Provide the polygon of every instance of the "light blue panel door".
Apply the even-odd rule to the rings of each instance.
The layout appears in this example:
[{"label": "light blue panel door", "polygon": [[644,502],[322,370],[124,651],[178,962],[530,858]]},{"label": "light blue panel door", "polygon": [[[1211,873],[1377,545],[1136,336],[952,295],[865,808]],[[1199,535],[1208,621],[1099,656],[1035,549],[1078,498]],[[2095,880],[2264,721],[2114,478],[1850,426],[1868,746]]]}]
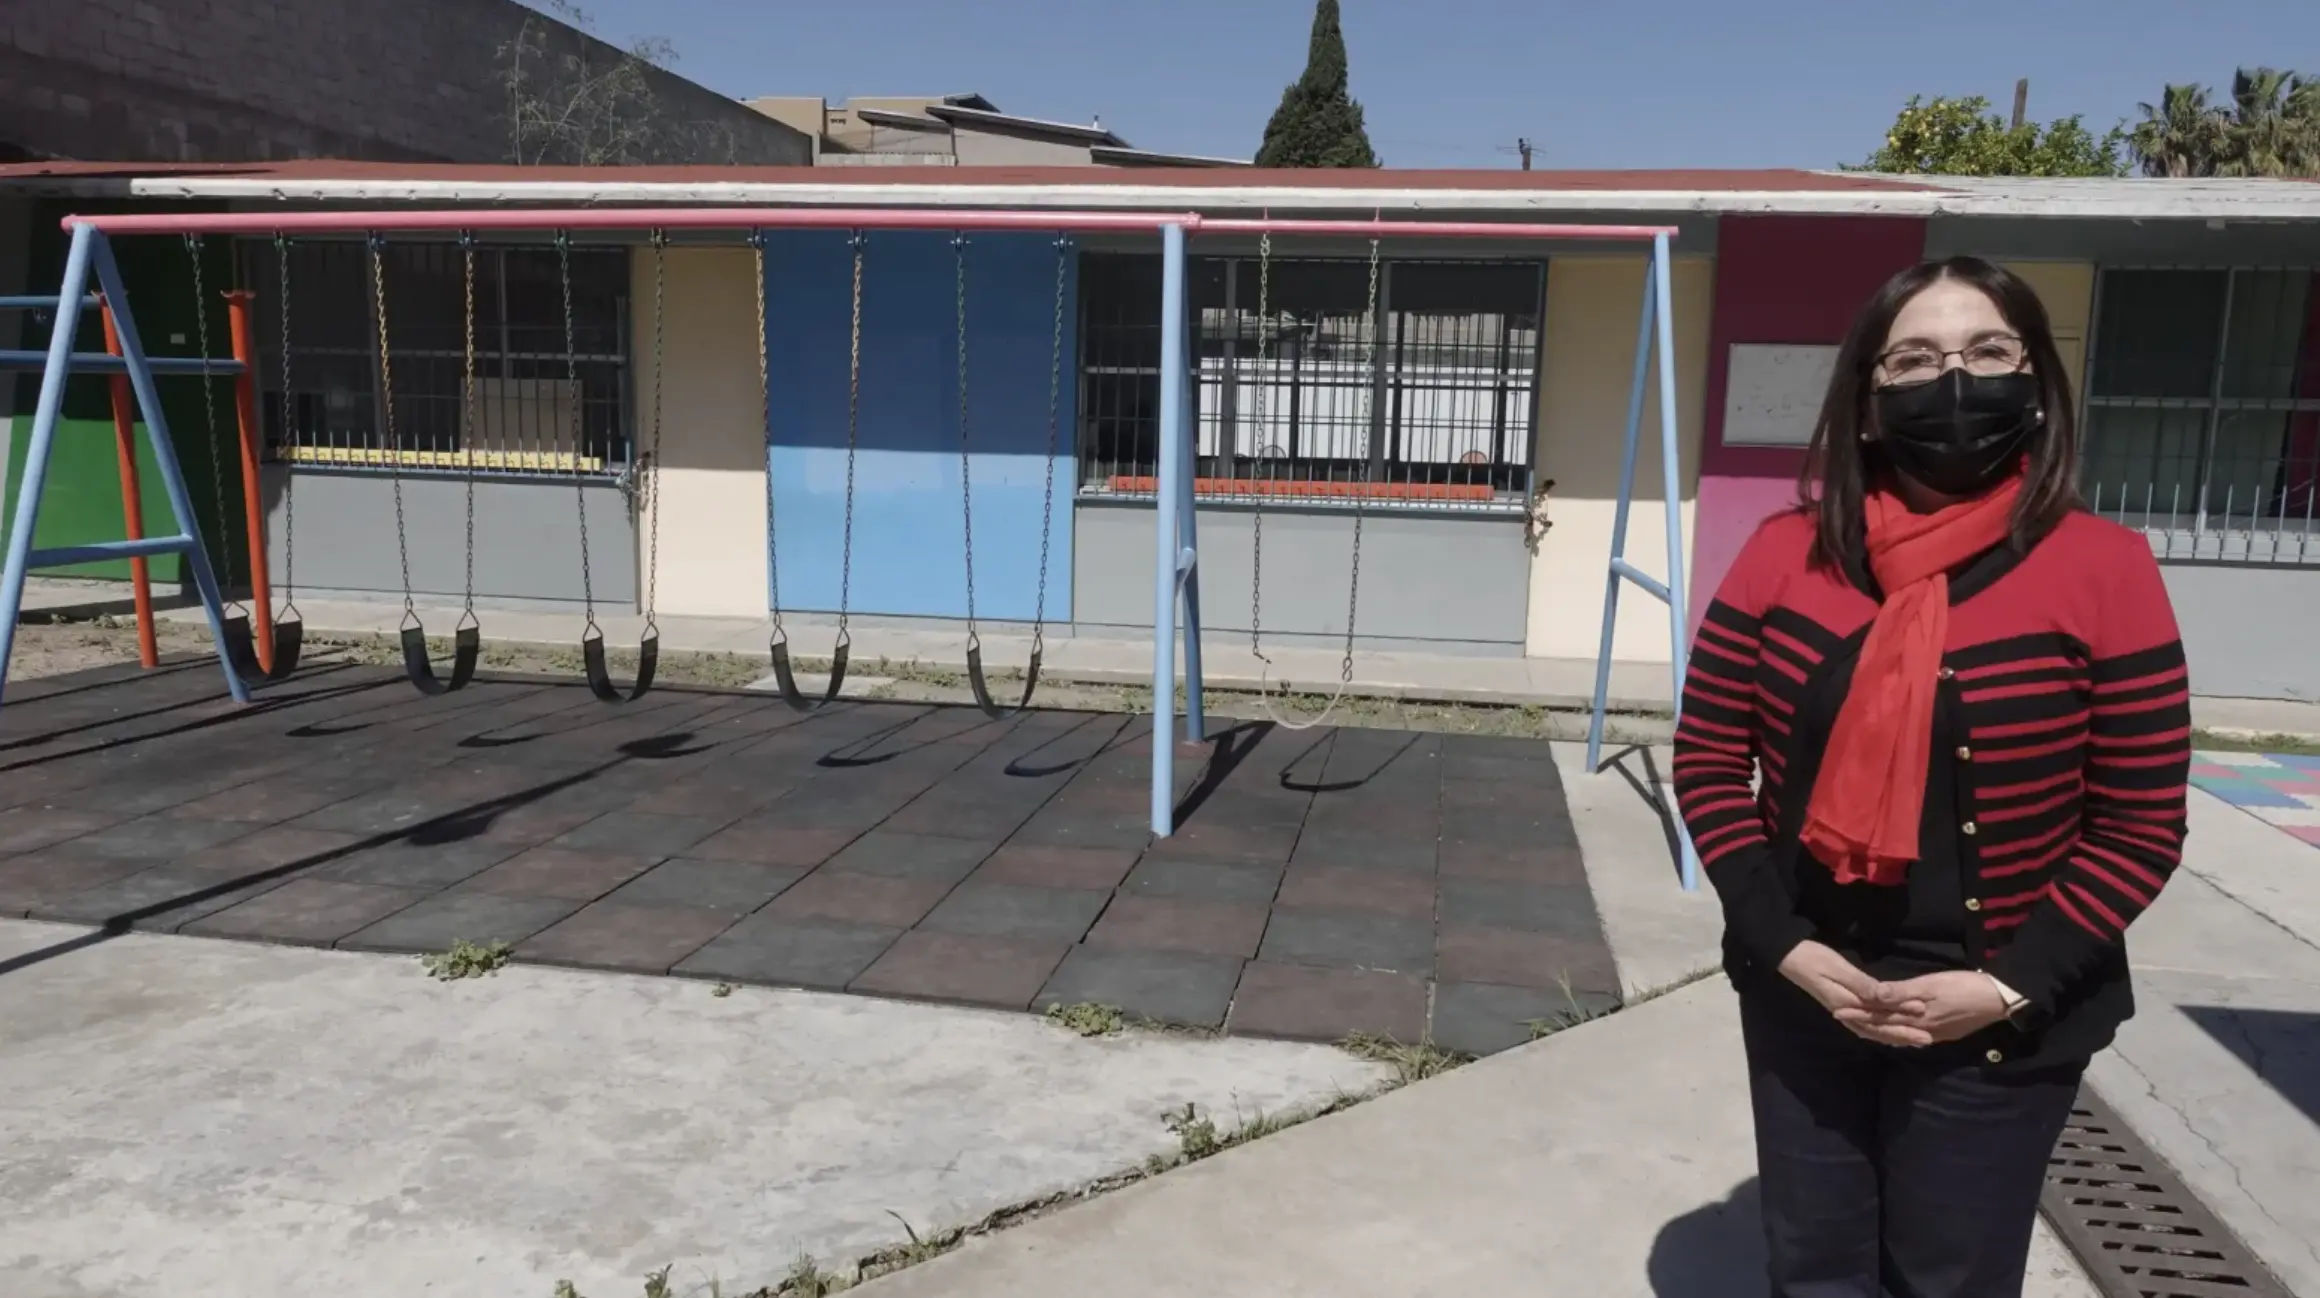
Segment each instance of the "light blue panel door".
[{"label": "light blue panel door", "polygon": [[[959,396],[957,254],[947,233],[872,232],[865,236],[861,384],[854,477],[850,608],[859,613],[961,617],[968,611]],[[1051,235],[983,233],[971,236],[966,249],[967,426],[972,503],[975,614],[995,621],[1029,621],[1038,605],[1043,506],[1054,489],[1044,614],[1056,622],[1071,618],[1071,506],[1075,483],[1077,254],[1066,253],[1056,445],[1048,455],[1050,371],[1055,361],[1057,251]],[[838,609],[845,515],[851,250],[846,232],[786,231],[767,235],[768,369],[771,392],[768,451],[778,598],[783,611]]]}]

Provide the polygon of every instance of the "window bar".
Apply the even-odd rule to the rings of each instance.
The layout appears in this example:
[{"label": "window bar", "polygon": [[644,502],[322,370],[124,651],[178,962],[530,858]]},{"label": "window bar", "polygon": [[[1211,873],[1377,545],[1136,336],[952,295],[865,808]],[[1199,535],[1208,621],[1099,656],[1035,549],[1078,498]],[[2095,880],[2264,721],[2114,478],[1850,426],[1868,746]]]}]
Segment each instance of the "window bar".
[{"label": "window bar", "polygon": [[1406,465],[1416,456],[1409,444],[1409,337],[1414,320],[1409,313],[1395,312],[1387,316],[1391,329],[1390,390],[1390,408],[1388,414],[1388,453],[1395,460]]},{"label": "window bar", "polygon": [[1235,259],[1224,262],[1224,320],[1226,327],[1219,405],[1217,416],[1219,433],[1217,470],[1220,476],[1230,480],[1238,478],[1240,473],[1241,402],[1240,395],[1244,373],[1242,355],[1245,332],[1239,301],[1239,271],[1242,263]]},{"label": "window bar", "polygon": [[1277,477],[1282,473],[1294,473],[1294,467],[1301,455],[1302,446],[1301,397],[1303,388],[1302,369],[1304,335],[1301,320],[1291,311],[1290,318],[1292,327],[1281,331],[1278,341],[1282,349],[1289,354],[1288,423],[1283,457],[1267,457],[1278,461],[1271,476]]},{"label": "window bar", "polygon": [[1491,462],[1492,466],[1507,463],[1506,444],[1508,432],[1509,376],[1513,329],[1510,320],[1501,324],[1495,349],[1491,421]]},{"label": "window bar", "polygon": [[2235,269],[2227,272],[2214,369],[2212,377],[2199,476],[2193,555],[2197,556],[2198,538],[2204,536],[2208,527],[2208,493],[2212,476],[2215,451],[2219,433],[2230,342],[2231,323],[2239,272]]}]

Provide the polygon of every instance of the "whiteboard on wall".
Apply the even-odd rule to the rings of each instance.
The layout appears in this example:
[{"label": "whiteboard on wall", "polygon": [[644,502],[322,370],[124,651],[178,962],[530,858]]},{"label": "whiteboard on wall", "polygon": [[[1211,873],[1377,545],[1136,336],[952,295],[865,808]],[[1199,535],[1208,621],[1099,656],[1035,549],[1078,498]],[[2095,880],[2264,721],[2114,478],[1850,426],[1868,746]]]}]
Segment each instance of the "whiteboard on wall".
[{"label": "whiteboard on wall", "polygon": [[1730,346],[1722,442],[1728,446],[1801,447],[1809,444],[1839,349],[1833,345],[1763,344],[1734,343]]}]

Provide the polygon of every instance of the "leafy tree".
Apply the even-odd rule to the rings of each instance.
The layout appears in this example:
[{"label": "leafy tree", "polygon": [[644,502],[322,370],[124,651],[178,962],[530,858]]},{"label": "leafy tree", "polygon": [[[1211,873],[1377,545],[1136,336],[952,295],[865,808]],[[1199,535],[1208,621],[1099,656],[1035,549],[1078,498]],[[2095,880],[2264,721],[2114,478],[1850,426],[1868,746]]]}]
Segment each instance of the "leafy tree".
[{"label": "leafy tree", "polygon": [[2144,118],[2131,131],[2130,145],[2141,170],[2145,176],[2178,178],[2213,175],[2231,126],[2225,114],[2209,102],[2207,88],[2193,84],[2165,85],[2159,105],[2144,103],[2137,105]]},{"label": "leafy tree", "polygon": [[1309,46],[1308,63],[1301,78],[1286,89],[1280,104],[1267,126],[1255,161],[1259,167],[1375,168],[1381,164],[1367,136],[1362,107],[1350,96],[1348,59],[1342,32],[1339,0],[1318,0]]},{"label": "leafy tree", "polygon": [[1879,149],[1853,170],[1909,174],[2002,176],[2114,176],[2124,174],[2122,152],[2128,138],[2123,124],[2096,138],[2076,115],[2041,126],[2031,121],[2016,127],[1991,111],[1986,97],[1909,99]]},{"label": "leafy tree", "polygon": [[740,147],[731,127],[723,123],[673,121],[658,92],[658,79],[676,59],[675,47],[664,38],[646,37],[623,51],[594,38],[593,16],[569,0],[532,0],[545,14],[527,14],[514,37],[499,48],[500,78],[509,100],[508,138],[512,161],[518,164],[629,165],[658,162],[732,162]]}]

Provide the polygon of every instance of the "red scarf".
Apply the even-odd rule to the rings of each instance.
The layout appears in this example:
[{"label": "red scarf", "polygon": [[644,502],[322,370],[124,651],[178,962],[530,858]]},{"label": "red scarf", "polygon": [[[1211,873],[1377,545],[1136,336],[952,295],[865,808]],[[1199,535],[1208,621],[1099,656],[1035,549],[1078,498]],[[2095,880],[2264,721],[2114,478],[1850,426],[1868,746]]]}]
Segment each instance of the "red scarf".
[{"label": "red scarf", "polygon": [[1925,514],[1913,513],[1892,493],[1877,489],[1866,500],[1868,562],[1886,598],[1868,631],[1850,689],[1833,726],[1808,808],[1802,844],[1842,882],[1898,886],[1917,857],[1936,694],[1949,617],[1948,571],[2005,540],[2022,480],[2016,476],[1986,496]]}]

